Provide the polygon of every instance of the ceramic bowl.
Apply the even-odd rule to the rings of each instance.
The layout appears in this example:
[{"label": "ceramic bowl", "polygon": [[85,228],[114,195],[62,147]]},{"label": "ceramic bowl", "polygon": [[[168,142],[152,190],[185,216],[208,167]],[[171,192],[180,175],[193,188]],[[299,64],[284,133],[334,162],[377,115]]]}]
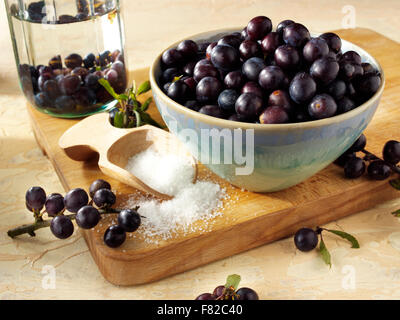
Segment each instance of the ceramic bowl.
[{"label": "ceramic bowl", "polygon": [[[384,89],[385,79],[383,71],[378,62],[363,49],[343,39],[342,44],[342,51],[354,50],[360,54],[364,61],[371,63],[381,73],[382,81],[379,90],[365,103],[349,112],[326,119],[299,123],[281,124],[257,124],[237,122],[213,117],[193,111],[172,100],[163,92],[158,83],[161,73],[161,53],[155,60],[150,69],[150,81],[155,102],[159,111],[169,130],[180,138],[193,155],[215,173],[237,187],[256,192],[273,192],[288,188],[304,181],[330,164],[349,148],[362,133],[370,122],[377,108]],[[191,36],[185,39],[208,42],[218,39],[224,35],[240,30],[238,28],[212,31]],[[212,135],[218,133],[222,134],[227,139],[213,140]],[[248,155],[247,165],[243,163],[240,152],[244,155]],[[230,144],[225,142],[230,140],[235,141]],[[251,164],[251,154],[255,163]],[[168,48],[176,47],[178,42]],[[218,161],[218,151],[220,156],[220,161]],[[217,155],[214,162],[213,155]],[[254,139],[250,138],[253,132]]]}]

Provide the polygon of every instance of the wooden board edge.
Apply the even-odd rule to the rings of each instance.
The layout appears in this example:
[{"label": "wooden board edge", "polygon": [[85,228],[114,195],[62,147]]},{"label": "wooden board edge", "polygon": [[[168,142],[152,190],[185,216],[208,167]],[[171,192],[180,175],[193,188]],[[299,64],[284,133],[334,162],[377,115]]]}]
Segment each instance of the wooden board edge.
[{"label": "wooden board edge", "polygon": [[[293,235],[300,227],[313,227],[325,224],[367,209],[374,205],[397,198],[399,193],[388,185],[377,185],[371,184],[371,188],[362,191],[356,190],[342,193],[330,198],[332,200],[323,207],[316,206],[316,201],[300,207],[287,209],[270,214],[230,227],[213,232],[200,235],[196,237],[165,247],[160,250],[153,250],[145,254],[134,255],[128,254],[119,259],[114,255],[106,255],[95,243],[88,230],[83,232],[84,237],[88,245],[93,258],[98,266],[100,271],[106,280],[115,285],[126,286],[144,284],[196,268],[201,266],[272,242]],[[158,266],[158,269],[152,269],[148,266]],[[315,215],[315,210],[319,210],[319,215]],[[178,258],[176,252],[183,253]],[[136,271],[127,272],[129,268]],[[276,226],[269,229],[268,226]]]}]

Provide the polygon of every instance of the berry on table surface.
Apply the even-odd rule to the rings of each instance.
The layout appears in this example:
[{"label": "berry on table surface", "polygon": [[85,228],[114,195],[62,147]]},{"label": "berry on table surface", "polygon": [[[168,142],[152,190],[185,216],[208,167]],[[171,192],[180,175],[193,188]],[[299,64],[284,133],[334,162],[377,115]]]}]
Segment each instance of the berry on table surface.
[{"label": "berry on table surface", "polygon": [[358,157],[354,157],[354,158],[349,159],[346,163],[344,167],[344,172],[346,177],[350,179],[355,179],[361,177],[364,173],[366,169],[366,166],[364,160]]},{"label": "berry on table surface", "polygon": [[74,228],[73,224],[71,220],[65,216],[58,216],[54,218],[53,218],[50,225],[51,232],[58,238],[61,239],[66,239],[70,237],[73,233],[74,232]]},{"label": "berry on table surface", "polygon": [[111,190],[107,189],[99,189],[94,193],[93,200],[97,207],[101,208],[105,208],[110,207],[115,204],[116,200],[116,196],[115,195]]},{"label": "berry on table surface", "polygon": [[65,196],[64,199],[65,208],[69,211],[75,213],[77,213],[79,209],[87,205],[89,200],[88,196],[85,190],[84,190],[80,188],[70,190]]},{"label": "berry on table surface", "polygon": [[318,243],[318,235],[313,229],[307,228],[303,228],[299,230],[298,230],[295,235],[294,237],[294,241],[296,248],[300,250],[300,251],[307,252],[312,250],[315,249]]},{"label": "berry on table surface", "polygon": [[245,287],[238,289],[236,293],[238,297],[238,300],[259,300],[259,296],[258,295],[253,289]]},{"label": "berry on table surface", "polygon": [[101,216],[98,210],[92,206],[85,206],[80,209],[79,210],[76,216],[76,221],[79,227],[83,229],[89,229],[93,228],[97,225],[101,218]]},{"label": "berry on table surface", "polygon": [[385,145],[383,151],[383,157],[385,161],[393,165],[397,165],[400,161],[400,141],[390,140]]},{"label": "berry on table surface", "polygon": [[116,248],[119,247],[125,242],[126,238],[126,233],[124,229],[121,226],[117,225],[111,225],[106,231],[104,235],[104,243],[108,246],[112,248]]},{"label": "berry on table surface", "polygon": [[65,209],[64,198],[61,194],[57,193],[53,193],[48,196],[45,203],[45,207],[47,214],[51,217],[55,217]]},{"label": "berry on table surface", "polygon": [[42,187],[31,187],[26,193],[25,197],[26,203],[31,209],[37,210],[41,210],[45,204],[46,200],[46,194]]},{"label": "berry on table surface", "polygon": [[117,219],[118,221],[118,225],[122,227],[126,232],[133,232],[137,230],[140,227],[141,223],[141,217],[138,213],[137,211],[130,209],[123,209],[119,214]]}]

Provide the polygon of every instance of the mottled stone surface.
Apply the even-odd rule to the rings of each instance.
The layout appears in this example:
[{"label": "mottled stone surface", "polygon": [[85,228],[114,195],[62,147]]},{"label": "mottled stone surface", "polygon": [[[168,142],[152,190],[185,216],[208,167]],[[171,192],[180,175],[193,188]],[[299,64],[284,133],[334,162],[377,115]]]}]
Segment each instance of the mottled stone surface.
[{"label": "mottled stone surface", "polygon": [[[64,192],[50,163],[37,146],[30,127],[24,98],[17,89],[14,60],[4,13],[4,2],[0,2],[0,41],[2,49],[0,53],[0,152],[0,299],[192,299],[199,293],[212,291],[216,285],[223,284],[227,275],[234,273],[241,274],[244,286],[254,287],[262,299],[400,299],[400,221],[389,214],[395,209],[400,208],[400,199],[338,221],[326,227],[347,230],[360,240],[361,250],[350,249],[348,243],[330,235],[325,235],[325,241],[332,254],[333,268],[329,269],[322,261],[316,251],[306,254],[296,251],[292,239],[286,239],[151,284],[132,287],[115,287],[104,280],[92,259],[84,241],[78,233],[66,241],[55,240],[48,229],[37,231],[38,237],[31,239],[25,236],[15,240],[8,239],[6,232],[10,227],[31,222],[32,218],[25,208],[24,193],[30,186],[41,185],[49,192]],[[130,68],[137,68],[149,65],[156,53],[171,42],[200,31],[245,24],[252,16],[263,14],[270,16],[275,23],[288,17],[305,23],[312,31],[322,31],[341,28],[342,6],[352,4],[356,7],[357,26],[366,27],[373,25],[377,31],[400,42],[398,15],[400,11],[400,2],[396,0],[369,1],[295,1],[236,1],[186,0],[174,1],[153,0],[129,2],[126,22]],[[56,289],[46,289],[42,285],[46,283],[46,266],[54,266],[56,274]],[[354,275],[353,282],[349,275]]]}]

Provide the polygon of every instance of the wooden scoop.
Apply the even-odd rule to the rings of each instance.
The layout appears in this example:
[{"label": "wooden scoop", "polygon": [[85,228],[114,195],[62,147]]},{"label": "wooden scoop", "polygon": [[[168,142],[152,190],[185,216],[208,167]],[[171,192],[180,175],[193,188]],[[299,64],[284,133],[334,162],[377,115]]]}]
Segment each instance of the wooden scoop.
[{"label": "wooden scoop", "polygon": [[94,153],[99,153],[99,159],[98,165],[103,173],[126,184],[164,200],[173,199],[170,195],[163,194],[152,188],[125,169],[129,159],[133,156],[153,145],[159,153],[170,153],[184,157],[189,157],[192,164],[195,170],[194,181],[197,179],[197,164],[195,160],[187,151],[179,140],[167,131],[148,125],[130,129],[122,129],[113,127],[109,122],[107,113],[102,113],[85,118],[67,130],[62,136],[59,141],[59,145],[69,157],[77,161],[84,161],[93,157]]}]

